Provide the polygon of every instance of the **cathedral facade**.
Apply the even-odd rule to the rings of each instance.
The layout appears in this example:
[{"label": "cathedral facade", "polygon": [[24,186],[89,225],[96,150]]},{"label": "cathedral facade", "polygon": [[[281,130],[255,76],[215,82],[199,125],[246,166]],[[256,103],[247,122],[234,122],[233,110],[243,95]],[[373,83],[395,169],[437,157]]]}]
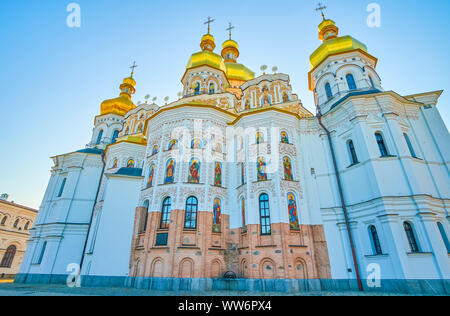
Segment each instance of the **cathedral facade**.
[{"label": "cathedral facade", "polygon": [[383,89],[376,67],[378,61],[362,43],[350,36],[340,36],[334,21],[325,18],[319,26],[320,47],[310,57],[309,88],[314,95],[317,111],[315,115],[304,108],[300,99],[293,91],[287,74],[278,73],[258,75],[239,62],[239,44],[230,38],[223,43],[220,55],[215,53],[215,39],[209,32],[201,38],[200,51],[191,55],[182,78],[183,92],[178,101],[160,106],[146,102],[136,106],[132,100],[136,84],[133,74],[122,81],[119,98],[103,101],[99,115],[95,117],[92,139],[85,149],[53,157],[52,175],[33,229],[18,282],[65,282],[73,264],[79,265],[82,279],[131,285],[130,280],[216,280],[229,277],[244,280],[352,280],[361,287],[374,271],[383,280],[428,280],[447,283],[450,276],[449,212],[450,196],[450,136],[437,108],[440,91],[404,96]]}]

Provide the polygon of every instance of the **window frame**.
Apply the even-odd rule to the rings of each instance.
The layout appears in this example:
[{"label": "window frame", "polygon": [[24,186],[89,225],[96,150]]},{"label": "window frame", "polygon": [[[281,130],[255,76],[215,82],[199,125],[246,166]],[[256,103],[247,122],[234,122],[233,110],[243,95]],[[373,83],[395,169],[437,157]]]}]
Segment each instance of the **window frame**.
[{"label": "window frame", "polygon": [[421,251],[420,245],[419,244],[417,240],[416,234],[413,226],[414,225],[407,221],[406,220],[403,224],[405,233],[406,233],[407,239],[410,247],[411,253],[420,253]]},{"label": "window frame", "polygon": [[389,157],[389,151],[386,144],[383,134],[381,132],[377,132],[373,135],[375,135],[375,137],[381,157]]},{"label": "window frame", "polygon": [[270,207],[270,199],[268,194],[266,193],[262,193],[259,197],[259,204],[260,226],[260,232],[261,236],[268,236],[272,234],[271,228]]},{"label": "window frame", "polygon": [[171,212],[172,201],[171,197],[166,197],[163,201],[161,211],[161,215],[159,228],[163,230],[165,230],[169,229],[170,224],[170,220]]},{"label": "window frame", "polygon": [[11,268],[13,262],[16,254],[17,252],[17,247],[14,245],[10,245],[6,250],[0,263],[0,268]]},{"label": "window frame", "polygon": [[[356,91],[357,89],[356,81],[353,74],[351,73],[349,73],[345,76],[347,84],[349,91]],[[348,79],[352,78],[351,79],[351,80]]]},{"label": "window frame", "polygon": [[351,166],[358,164],[359,162],[358,156],[356,152],[356,148],[352,139],[351,139],[347,141],[347,149],[348,149]]},{"label": "window frame", "polygon": [[[186,230],[196,230],[197,228],[198,220],[197,222],[198,208],[198,200],[195,196],[191,196],[186,199],[185,213],[184,228]],[[194,202],[189,202],[191,201],[196,201]],[[189,223],[190,225],[187,224]]]},{"label": "window frame", "polygon": [[375,225],[371,225],[368,227],[373,253],[374,251],[374,255],[383,255],[383,253],[379,237],[378,232]]}]

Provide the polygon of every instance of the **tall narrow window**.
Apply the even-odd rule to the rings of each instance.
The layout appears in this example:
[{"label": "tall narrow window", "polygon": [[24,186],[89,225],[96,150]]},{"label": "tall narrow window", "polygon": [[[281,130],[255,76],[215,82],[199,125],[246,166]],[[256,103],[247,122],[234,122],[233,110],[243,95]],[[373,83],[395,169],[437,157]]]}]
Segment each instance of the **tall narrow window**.
[{"label": "tall narrow window", "polygon": [[404,134],[403,134],[408,147],[411,155],[412,157],[416,158],[416,155],[413,147],[409,137],[405,132]]},{"label": "tall narrow window", "polygon": [[99,134],[98,135],[97,141],[96,143],[97,145],[100,144],[101,141],[103,137],[103,130],[100,130]]},{"label": "tall narrow window", "polygon": [[333,95],[331,87],[329,83],[326,83],[325,87],[327,98],[328,100],[332,99]]},{"label": "tall narrow window", "polygon": [[357,89],[354,77],[352,74],[347,74],[346,77],[347,82],[349,90],[352,91],[356,90]]},{"label": "tall narrow window", "polygon": [[18,219],[14,222],[13,227],[16,228],[17,228],[19,223],[19,219]]},{"label": "tall narrow window", "polygon": [[369,79],[371,87],[371,88],[375,88],[374,82],[372,76],[369,75]]},{"label": "tall narrow window", "polygon": [[4,217],[3,218],[0,224],[0,225],[4,226],[6,222],[7,218],[6,216]]},{"label": "tall narrow window", "polygon": [[139,233],[141,234],[146,232],[147,225],[148,219],[148,213],[149,205],[149,201],[147,200],[144,205],[143,207],[144,207],[141,211],[139,223]]},{"label": "tall narrow window", "polygon": [[118,129],[117,131],[116,129],[113,134],[112,141],[112,143],[115,143],[118,137],[119,133]]},{"label": "tall narrow window", "polygon": [[169,197],[164,200],[162,208],[161,217],[160,228],[163,229],[167,229],[169,228],[171,212],[171,198]]},{"label": "tall narrow window", "polygon": [[57,196],[58,198],[61,197],[64,191],[65,186],[66,184],[67,178],[64,178],[61,185],[60,190]]},{"label": "tall narrow window", "polygon": [[42,246],[40,254],[38,259],[37,264],[41,264],[44,256],[47,244],[47,241],[45,241]]},{"label": "tall narrow window", "polygon": [[186,229],[196,229],[197,227],[197,220],[198,202],[197,198],[193,197],[189,197],[186,202],[185,224],[184,227]]},{"label": "tall narrow window", "polygon": [[411,224],[407,222],[404,223],[404,228],[406,233],[409,244],[410,244],[411,252],[416,253],[420,252],[420,249],[415,236],[413,228]]},{"label": "tall narrow window", "polygon": [[11,268],[16,252],[17,248],[13,245],[12,245],[8,247],[4,255],[0,265],[1,268]]},{"label": "tall narrow window", "polygon": [[443,226],[439,221],[437,224],[437,225],[440,232],[442,238],[447,249],[447,252],[450,253],[450,244],[446,234],[445,230]]},{"label": "tall narrow window", "polygon": [[381,133],[376,133],[375,136],[379,149],[381,156],[384,157],[388,156],[388,153],[387,148],[384,141],[383,137]]},{"label": "tall narrow window", "polygon": [[242,222],[242,226],[244,234],[246,232],[247,232],[246,216],[245,211],[246,213],[245,206],[245,200],[243,197],[241,200]]},{"label": "tall narrow window", "polygon": [[270,235],[271,233],[270,211],[269,203],[269,199],[268,195],[264,193],[260,195],[259,200],[260,217],[261,235]]},{"label": "tall narrow window", "polygon": [[29,228],[30,222],[27,222],[24,227],[24,230],[28,230]]},{"label": "tall narrow window", "polygon": [[351,163],[351,165],[354,165],[359,163],[356,152],[353,141],[351,139],[348,143],[348,147]]},{"label": "tall narrow window", "polygon": [[376,228],[373,224],[369,228],[369,232],[373,250],[374,254],[378,255],[382,255],[382,250],[378,235]]}]

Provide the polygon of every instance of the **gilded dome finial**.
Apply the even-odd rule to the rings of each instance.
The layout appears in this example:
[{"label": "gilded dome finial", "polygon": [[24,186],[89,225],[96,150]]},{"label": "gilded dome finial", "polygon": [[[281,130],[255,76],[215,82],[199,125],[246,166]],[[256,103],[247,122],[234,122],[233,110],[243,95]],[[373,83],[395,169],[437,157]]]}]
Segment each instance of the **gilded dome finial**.
[{"label": "gilded dome finial", "polygon": [[203,24],[206,25],[207,23],[208,27],[208,31],[207,34],[210,34],[210,24],[216,21],[214,20],[216,19],[212,19],[211,17],[208,17],[208,20]]},{"label": "gilded dome finial", "polygon": [[232,24],[230,21],[229,26],[226,30],[229,31],[229,38],[231,41],[232,35],[232,30],[236,27],[232,26]]},{"label": "gilded dome finial", "polygon": [[322,3],[319,2],[318,4],[318,8],[314,9],[317,11],[321,11],[321,13],[324,21],[326,19],[323,11],[328,8],[326,7],[328,6],[323,6]]},{"label": "gilded dome finial", "polygon": [[136,68],[139,66],[135,64],[137,63],[134,61],[132,66],[129,68],[132,69],[131,75],[130,78],[133,78],[135,68]]}]

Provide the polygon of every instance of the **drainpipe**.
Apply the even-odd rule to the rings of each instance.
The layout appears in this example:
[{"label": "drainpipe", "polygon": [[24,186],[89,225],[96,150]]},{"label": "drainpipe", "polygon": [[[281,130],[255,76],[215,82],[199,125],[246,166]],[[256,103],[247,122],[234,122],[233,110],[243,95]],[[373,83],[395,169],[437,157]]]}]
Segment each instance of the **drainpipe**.
[{"label": "drainpipe", "polygon": [[344,197],[343,189],[341,181],[340,175],[337,164],[336,156],[333,145],[331,135],[329,131],[322,122],[322,116],[321,111],[318,105],[317,99],[315,96],[315,101],[316,105],[318,122],[321,127],[327,135],[329,145],[331,154],[339,193],[341,204],[343,210],[345,221],[346,226],[351,249],[353,262],[355,270],[359,290],[363,291],[362,281],[361,280],[359,266],[357,260],[353,237],[350,226],[349,217]]},{"label": "drainpipe", "polygon": [[91,214],[87,233],[83,249],[82,256],[80,262],[80,275],[82,274],[81,273],[85,257],[85,253],[87,248],[88,240],[90,233],[94,215],[95,207],[97,204],[98,197],[99,195],[100,189],[104,174],[106,165],[104,152],[101,156],[103,165],[100,179],[96,194],[94,203]]}]

